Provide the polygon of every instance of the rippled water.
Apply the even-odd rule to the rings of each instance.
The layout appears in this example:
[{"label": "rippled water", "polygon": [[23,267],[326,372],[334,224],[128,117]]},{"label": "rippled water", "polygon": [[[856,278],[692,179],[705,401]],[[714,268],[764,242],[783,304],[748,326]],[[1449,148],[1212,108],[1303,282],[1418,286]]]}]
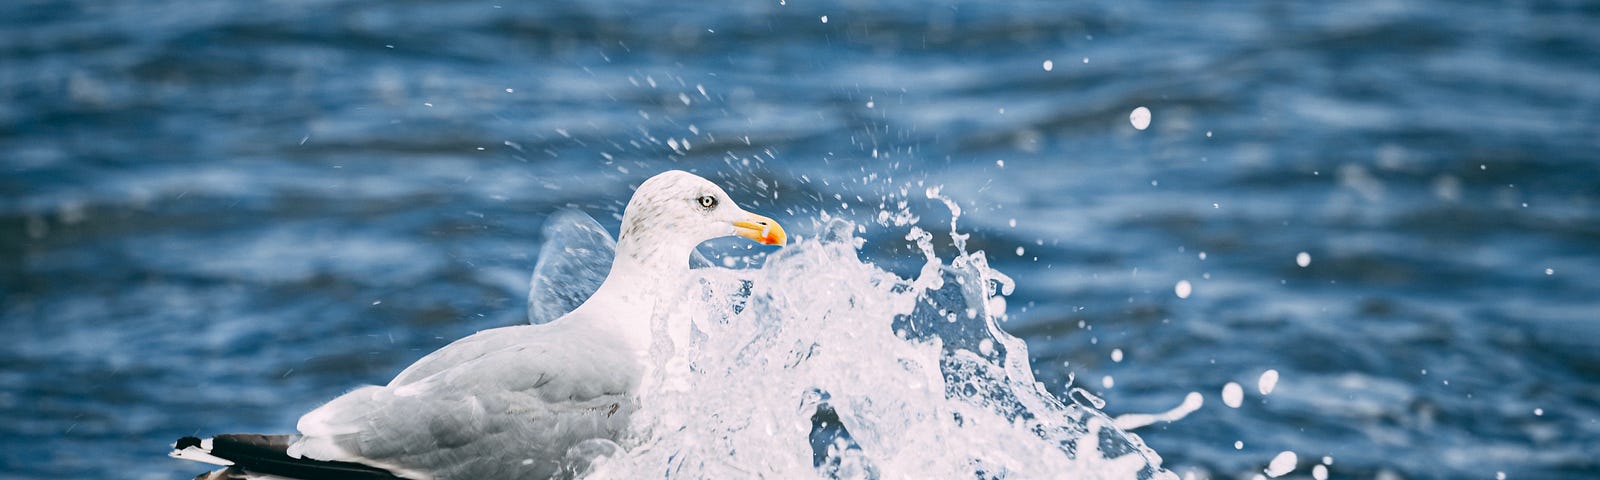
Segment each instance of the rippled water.
[{"label": "rippled water", "polygon": [[[545,218],[564,207],[579,207],[611,227],[631,185],[664,168],[690,169],[714,178],[747,206],[816,239],[823,213],[861,225],[862,259],[906,279],[925,262],[905,228],[877,223],[879,212],[913,211],[924,230],[947,233],[948,210],[920,194],[934,185],[960,206],[969,247],[1016,281],[1001,328],[1026,340],[1034,377],[1063,400],[1074,386],[1104,399],[1106,415],[1167,411],[1198,391],[1205,404],[1185,419],[1135,430],[1173,472],[1232,479],[1258,474],[1283,450],[1296,452],[1298,477],[1324,461],[1330,478],[1600,478],[1600,250],[1600,35],[1600,10],[1583,2],[1341,2],[1326,4],[1148,2],[1083,3],[751,2],[716,6],[618,0],[567,5],[476,2],[11,2],[0,4],[0,286],[0,366],[0,478],[181,478],[200,470],[162,455],[176,436],[234,431],[285,432],[300,414],[359,383],[383,382],[422,354],[479,329],[519,322]],[[749,256],[737,241],[705,247],[715,263]],[[1152,112],[1148,129],[1133,129],[1129,115],[1140,105]],[[1223,404],[1227,383],[1242,385],[1238,409]],[[1267,369],[1280,375],[1270,396],[1257,389]]]}]

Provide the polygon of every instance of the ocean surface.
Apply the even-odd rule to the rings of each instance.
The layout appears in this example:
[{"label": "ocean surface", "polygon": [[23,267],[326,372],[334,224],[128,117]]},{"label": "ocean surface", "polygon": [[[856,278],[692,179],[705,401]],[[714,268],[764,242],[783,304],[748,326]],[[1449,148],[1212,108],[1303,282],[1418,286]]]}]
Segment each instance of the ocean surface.
[{"label": "ocean surface", "polygon": [[[1197,392],[1204,405],[1184,418],[1131,429],[1173,474],[1198,478],[1253,478],[1283,452],[1296,453],[1288,478],[1481,479],[1600,478],[1600,5],[1580,1],[1118,2],[889,2],[784,0],[714,3],[605,0],[586,2],[17,0],[0,6],[0,478],[191,478],[206,466],[164,457],[176,437],[232,432],[289,432],[300,414],[360,384],[383,383],[425,353],[480,329],[520,323],[545,221],[562,209],[580,209],[614,231],[631,186],[664,169],[688,169],[721,183],[745,209],[774,217],[800,240],[828,238],[833,218],[852,222],[862,264],[911,279],[926,260],[909,229],[918,225],[947,264],[959,239],[1015,282],[997,326],[1025,341],[1031,375],[1063,404],[1118,415],[1169,411]],[[701,248],[714,265],[748,268],[805,257],[719,240]],[[1084,479],[1110,469],[1059,472]],[[833,399],[870,395],[834,388]]]}]

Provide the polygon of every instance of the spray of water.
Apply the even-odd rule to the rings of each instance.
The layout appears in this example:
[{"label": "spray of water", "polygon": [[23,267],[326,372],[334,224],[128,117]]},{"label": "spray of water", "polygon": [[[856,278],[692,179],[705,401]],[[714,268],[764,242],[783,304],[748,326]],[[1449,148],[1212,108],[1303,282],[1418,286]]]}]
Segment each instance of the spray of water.
[{"label": "spray of water", "polygon": [[655,319],[657,344],[650,359],[656,366],[641,388],[640,403],[647,406],[634,419],[634,439],[628,446],[600,445],[575,454],[596,458],[589,478],[814,478],[819,474],[840,478],[1177,478],[1160,467],[1160,458],[1135,435],[1116,427],[1095,405],[1060,401],[1032,377],[1025,343],[1000,328],[1013,280],[990,267],[983,252],[966,252],[965,236],[955,229],[960,209],[933,188],[926,195],[951,207],[950,234],[956,248],[948,262],[935,251],[932,233],[911,225],[905,239],[915,243],[926,261],[915,276],[906,279],[861,260],[855,224],[823,215],[814,226],[818,234],[775,253],[759,269],[698,268],[677,305]]}]

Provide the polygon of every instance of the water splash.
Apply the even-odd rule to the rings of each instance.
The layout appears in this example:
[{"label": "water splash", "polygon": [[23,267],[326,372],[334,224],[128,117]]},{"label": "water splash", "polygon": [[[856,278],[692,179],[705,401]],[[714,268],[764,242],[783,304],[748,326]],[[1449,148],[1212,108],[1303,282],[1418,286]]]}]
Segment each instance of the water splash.
[{"label": "water splash", "polygon": [[[861,260],[855,223],[825,215],[814,225],[818,238],[802,240],[770,256],[760,270],[697,269],[678,305],[654,320],[657,340],[651,360],[656,367],[641,386],[640,401],[649,407],[636,416],[634,444],[596,463],[592,478],[634,478],[645,475],[675,478],[807,478],[822,474],[839,478],[1177,478],[1161,468],[1159,456],[1097,409],[1057,399],[1032,377],[1025,342],[999,328],[1014,281],[990,267],[983,252],[966,252],[964,235],[954,229],[959,208],[933,188],[926,195],[952,206],[951,235],[957,250],[947,264],[935,251],[930,233],[912,225],[906,238],[916,244],[925,261],[916,275],[906,279]],[[814,421],[839,423],[838,435],[819,434]],[[814,452],[812,442],[820,439],[826,452]]]}]

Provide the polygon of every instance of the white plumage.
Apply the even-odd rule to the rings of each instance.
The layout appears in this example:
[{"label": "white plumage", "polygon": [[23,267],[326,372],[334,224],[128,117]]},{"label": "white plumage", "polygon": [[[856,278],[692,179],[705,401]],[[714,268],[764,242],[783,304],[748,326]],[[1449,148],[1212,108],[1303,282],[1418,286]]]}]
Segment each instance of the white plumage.
[{"label": "white plumage", "polygon": [[[348,463],[380,468],[395,476],[414,479],[544,478],[575,474],[586,453],[624,439],[630,414],[640,407],[633,396],[643,373],[651,339],[651,321],[663,295],[677,290],[695,246],[708,239],[736,234],[767,244],[784,244],[784,231],[770,219],[745,212],[730,201],[723,190],[705,179],[680,171],[668,171],[643,182],[626,207],[612,269],[597,291],[577,309],[548,323],[490,329],[459,340],[418,360],[385,386],[362,386],[302,416],[297,425],[300,436],[286,438],[286,459]],[[199,447],[181,441],[173,456],[187,458],[213,455],[209,438]],[[229,458],[238,473],[282,475]]]}]

